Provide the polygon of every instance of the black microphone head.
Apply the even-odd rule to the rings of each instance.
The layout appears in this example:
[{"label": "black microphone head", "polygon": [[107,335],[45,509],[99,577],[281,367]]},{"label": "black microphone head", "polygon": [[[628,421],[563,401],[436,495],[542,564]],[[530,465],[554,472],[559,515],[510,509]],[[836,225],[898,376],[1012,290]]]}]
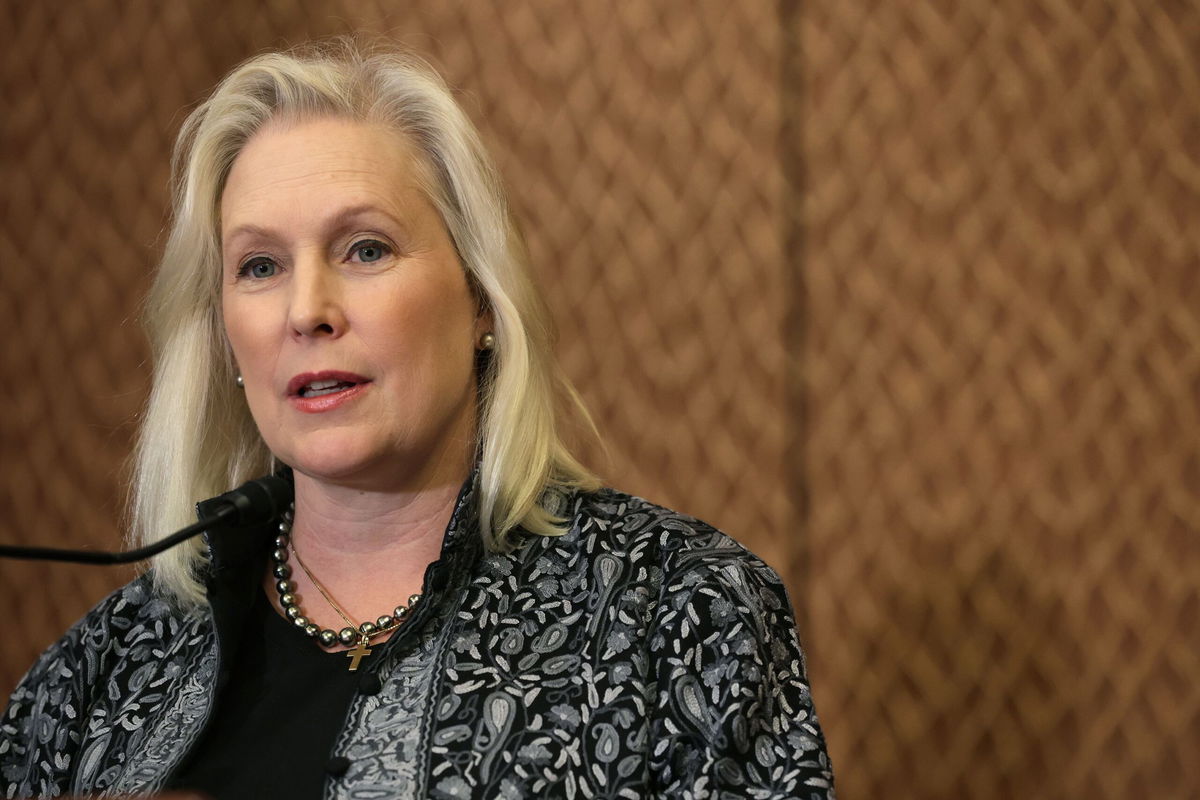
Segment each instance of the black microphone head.
[{"label": "black microphone head", "polygon": [[292,503],[294,490],[291,482],[279,475],[271,474],[247,482],[240,487],[224,494],[217,498],[236,509],[236,516],[230,519],[231,524],[246,525],[261,523],[278,517]]}]

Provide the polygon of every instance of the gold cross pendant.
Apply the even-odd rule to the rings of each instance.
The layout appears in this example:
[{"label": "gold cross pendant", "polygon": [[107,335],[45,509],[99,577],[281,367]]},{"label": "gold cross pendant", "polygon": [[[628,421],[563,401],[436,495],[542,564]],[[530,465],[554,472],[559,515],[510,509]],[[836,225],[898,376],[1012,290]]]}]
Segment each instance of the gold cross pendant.
[{"label": "gold cross pendant", "polygon": [[352,650],[347,652],[347,657],[351,658],[351,663],[349,667],[350,672],[357,671],[361,660],[373,651],[367,647],[368,641],[364,635],[359,641],[356,647]]}]

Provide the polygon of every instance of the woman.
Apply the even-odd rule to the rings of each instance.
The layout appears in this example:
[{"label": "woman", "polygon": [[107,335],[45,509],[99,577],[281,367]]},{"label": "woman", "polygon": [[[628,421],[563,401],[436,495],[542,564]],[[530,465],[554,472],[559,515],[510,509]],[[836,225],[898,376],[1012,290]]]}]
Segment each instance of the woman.
[{"label": "woman", "polygon": [[216,797],[832,797],[832,780],[786,596],[776,574],[729,538],[695,520],[600,486],[560,439],[561,416],[579,405],[552,358],[552,335],[494,172],[472,127],[439,78],[412,57],[337,47],[258,57],[236,69],[188,119],[177,146],[175,221],[149,304],[156,373],[138,454],[134,528],[147,541],[189,523],[192,503],[275,468],[294,480],[294,508],[269,525],[209,531],[204,541],[160,555],[152,570],[105,600],[39,660],[15,692],[0,728],[0,772],[7,795],[195,789]]}]

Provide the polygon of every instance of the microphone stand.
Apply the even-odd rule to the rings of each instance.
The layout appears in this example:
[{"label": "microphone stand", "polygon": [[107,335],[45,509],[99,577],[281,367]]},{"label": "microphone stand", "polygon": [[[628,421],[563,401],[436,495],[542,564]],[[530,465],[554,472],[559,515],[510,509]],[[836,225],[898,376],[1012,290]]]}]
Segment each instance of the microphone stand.
[{"label": "microphone stand", "polygon": [[277,475],[269,475],[248,482],[239,488],[222,495],[213,502],[223,502],[211,515],[157,542],[134,550],[119,552],[89,551],[53,548],[0,545],[0,558],[12,558],[34,560],[47,560],[74,563],[109,565],[130,563],[151,557],[203,532],[217,523],[232,521],[236,524],[246,525],[267,520],[277,516],[290,501],[293,489],[289,481]]}]

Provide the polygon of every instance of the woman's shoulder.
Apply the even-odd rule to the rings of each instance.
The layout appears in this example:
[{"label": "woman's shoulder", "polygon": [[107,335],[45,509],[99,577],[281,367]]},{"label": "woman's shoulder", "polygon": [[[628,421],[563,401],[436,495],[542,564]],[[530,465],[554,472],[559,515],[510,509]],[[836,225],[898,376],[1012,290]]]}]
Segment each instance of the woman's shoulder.
[{"label": "woman's shoulder", "polygon": [[165,596],[156,588],[153,571],[146,571],[112,592],[100,601],[68,630],[62,641],[81,639],[97,642],[107,642],[144,637],[147,631],[154,631],[156,636],[170,635],[178,626],[190,623],[198,615],[199,609],[180,607],[178,603]]},{"label": "woman's shoulder", "polygon": [[148,571],[110,593],[68,629],[62,637],[41,654],[14,693],[14,701],[24,691],[44,688],[49,683],[70,683],[82,688],[95,681],[107,661],[114,657],[123,658],[142,650],[150,650],[175,637],[185,628],[192,626],[203,613],[200,609],[182,609],[161,595],[154,586],[153,574]]},{"label": "woman's shoulder", "polygon": [[[0,723],[0,793],[19,796],[60,794],[81,769],[91,776],[82,786],[110,767],[108,756],[120,759],[137,736],[152,728],[146,721],[191,701],[175,690],[186,678],[211,669],[213,638],[206,607],[180,608],[156,591],[152,574],[144,574],[105,597],[41,655],[13,692]],[[100,748],[90,750],[91,758],[76,759],[91,744]]]},{"label": "woman's shoulder", "polygon": [[786,592],[777,573],[738,541],[707,522],[623,491],[606,488],[590,492],[560,493],[547,503],[547,508],[566,522],[567,532],[558,537],[534,537],[514,555],[526,565],[526,577],[587,573],[596,579],[584,581],[595,587],[621,585],[663,600],[665,595],[704,586],[755,598],[755,605],[787,606]]},{"label": "woman's shoulder", "polygon": [[582,542],[590,549],[639,555],[653,559],[672,573],[721,570],[735,567],[762,572],[765,577],[779,578],[774,571],[752,552],[734,538],[705,521],[625,492],[607,488],[575,496],[572,517],[572,534],[577,530]]},{"label": "woman's shoulder", "polygon": [[544,665],[565,685],[566,665],[581,676],[578,708],[562,702],[552,712],[590,725],[580,740],[622,742],[613,726],[645,720],[639,753],[664,796],[682,796],[699,785],[744,786],[754,796],[831,796],[828,763],[812,706],[798,635],[782,583],[774,571],[734,539],[702,520],[623,492],[606,489],[593,492],[562,493],[545,505],[568,529],[560,536],[527,536],[515,551],[490,556],[461,611],[451,650],[467,664],[483,663],[485,650],[533,674]]}]

